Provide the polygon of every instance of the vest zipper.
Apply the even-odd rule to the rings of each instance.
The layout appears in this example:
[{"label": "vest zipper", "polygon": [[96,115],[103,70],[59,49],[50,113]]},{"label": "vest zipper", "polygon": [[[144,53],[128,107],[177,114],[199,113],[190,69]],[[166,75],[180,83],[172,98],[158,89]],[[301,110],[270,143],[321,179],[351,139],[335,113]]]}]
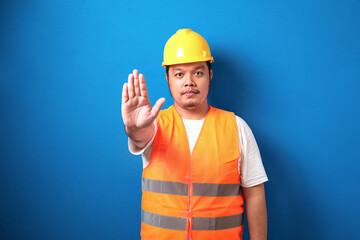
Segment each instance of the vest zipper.
[{"label": "vest zipper", "polygon": [[187,215],[188,221],[188,235],[187,239],[190,240],[192,239],[192,205],[193,189],[192,172],[192,153],[190,153],[190,157],[189,172],[189,188],[188,195],[189,193],[188,210],[188,217]]}]

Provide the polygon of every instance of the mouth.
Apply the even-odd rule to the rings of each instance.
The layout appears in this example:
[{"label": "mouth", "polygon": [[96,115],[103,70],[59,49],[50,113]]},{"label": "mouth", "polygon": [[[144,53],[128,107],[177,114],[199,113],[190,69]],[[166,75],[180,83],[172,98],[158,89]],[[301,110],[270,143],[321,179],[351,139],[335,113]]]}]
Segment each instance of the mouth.
[{"label": "mouth", "polygon": [[185,90],[181,91],[181,95],[190,96],[192,96],[196,94],[200,93],[200,91],[195,89],[183,89]]}]

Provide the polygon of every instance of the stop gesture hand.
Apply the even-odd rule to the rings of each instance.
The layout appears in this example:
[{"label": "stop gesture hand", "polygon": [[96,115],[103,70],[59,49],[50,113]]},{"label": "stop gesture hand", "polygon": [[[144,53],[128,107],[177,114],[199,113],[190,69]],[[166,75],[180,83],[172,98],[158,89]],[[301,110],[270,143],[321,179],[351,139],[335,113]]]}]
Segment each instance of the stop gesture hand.
[{"label": "stop gesture hand", "polygon": [[123,85],[122,96],[122,108],[121,106],[122,115],[125,126],[129,129],[138,129],[145,128],[151,125],[154,121],[159,113],[160,110],[165,101],[165,98],[160,98],[152,108],[149,99],[145,81],[143,74],[139,74],[137,70],[133,70],[133,73],[128,75],[128,82]]}]

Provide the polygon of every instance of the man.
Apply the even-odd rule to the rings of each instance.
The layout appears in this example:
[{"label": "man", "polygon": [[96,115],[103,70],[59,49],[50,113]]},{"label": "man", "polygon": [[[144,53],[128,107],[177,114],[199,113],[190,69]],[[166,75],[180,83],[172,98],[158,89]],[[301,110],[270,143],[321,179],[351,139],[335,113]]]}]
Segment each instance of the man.
[{"label": "man", "polygon": [[262,164],[258,147],[250,129],[242,119],[232,113],[209,106],[207,100],[211,80],[213,76],[210,64],[214,61],[205,38],[189,29],[179,29],[168,41],[165,46],[163,67],[166,67],[166,78],[175,104],[166,110],[160,110],[166,99],[161,98],[151,107],[143,75],[134,70],[123,87],[122,100],[122,114],[127,135],[129,136],[129,150],[135,154],[142,154],[144,168],[142,184],[143,193],[142,202],[142,218],[141,235],[142,239],[190,239],[194,240],[227,239],[242,239],[244,208],[245,203],[250,236],[252,240],[264,240],[267,236],[267,217],[264,187],[263,183],[268,180]]}]

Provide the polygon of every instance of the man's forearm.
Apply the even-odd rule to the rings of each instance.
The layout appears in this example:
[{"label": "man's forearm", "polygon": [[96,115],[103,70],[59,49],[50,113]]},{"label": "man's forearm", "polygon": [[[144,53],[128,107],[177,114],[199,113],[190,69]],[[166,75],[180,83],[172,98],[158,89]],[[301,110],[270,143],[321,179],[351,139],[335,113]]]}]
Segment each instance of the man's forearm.
[{"label": "man's forearm", "polygon": [[155,125],[154,123],[149,126],[144,128],[128,128],[126,125],[125,128],[126,133],[133,142],[138,148],[142,148],[146,146],[146,145],[152,138],[155,132]]},{"label": "man's forearm", "polygon": [[246,211],[247,221],[249,230],[250,238],[252,240],[267,240],[267,214],[264,185],[261,184],[256,186],[248,188],[242,188],[244,196]]}]

